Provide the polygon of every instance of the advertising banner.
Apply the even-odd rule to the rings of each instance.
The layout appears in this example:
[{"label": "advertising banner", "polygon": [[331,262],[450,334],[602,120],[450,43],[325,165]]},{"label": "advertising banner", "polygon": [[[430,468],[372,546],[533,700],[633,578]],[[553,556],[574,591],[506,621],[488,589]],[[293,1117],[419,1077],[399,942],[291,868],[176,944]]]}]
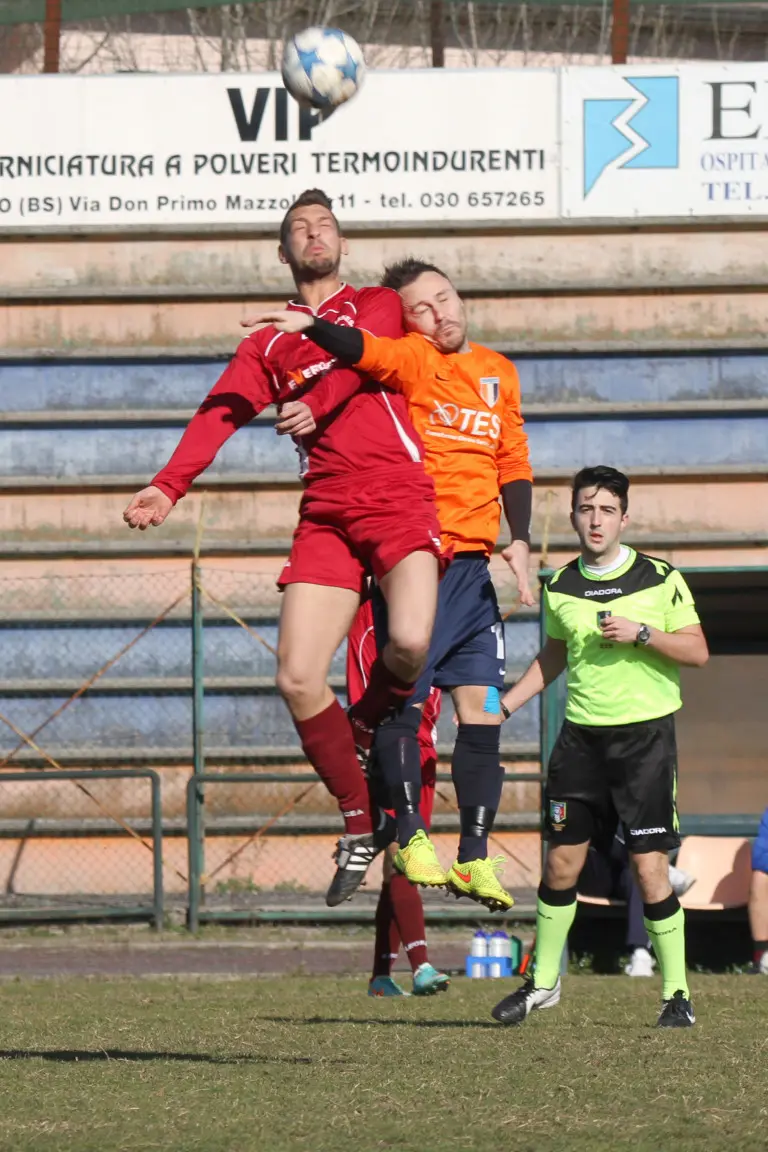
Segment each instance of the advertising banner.
[{"label": "advertising banner", "polygon": [[284,89],[279,75],[122,75],[106,77],[1,77],[0,96],[5,113],[0,131],[0,226],[174,226],[278,224],[291,201],[306,187],[321,187],[331,196],[345,222],[388,223],[552,219],[559,217],[558,83],[555,70],[405,70],[370,72],[358,96],[324,120],[314,111],[301,110]]},{"label": "advertising banner", "polygon": [[674,67],[564,68],[561,76],[562,216],[598,219],[656,219],[690,217],[762,215],[768,213],[768,66],[760,64],[722,65],[715,63]]}]

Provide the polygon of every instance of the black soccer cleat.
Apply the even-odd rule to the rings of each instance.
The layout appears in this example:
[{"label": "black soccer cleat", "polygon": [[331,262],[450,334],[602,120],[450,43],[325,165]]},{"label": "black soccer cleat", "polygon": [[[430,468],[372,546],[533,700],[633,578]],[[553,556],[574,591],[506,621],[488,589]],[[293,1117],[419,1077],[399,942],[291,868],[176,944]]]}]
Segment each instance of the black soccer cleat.
[{"label": "black soccer cleat", "polygon": [[663,1001],[662,1009],[657,1022],[657,1027],[680,1028],[691,1028],[695,1023],[695,1017],[691,1001],[686,998],[682,990],[677,990],[671,999]]},{"label": "black soccer cleat", "polygon": [[520,1025],[533,1010],[555,1007],[560,1002],[561,986],[559,977],[553,989],[535,988],[532,977],[528,977],[525,982],[512,993],[497,1004],[491,1014],[494,1019],[503,1024],[510,1025]]},{"label": "black soccer cleat", "polygon": [[380,829],[372,833],[358,834],[347,834],[339,839],[333,857],[337,864],[337,869],[326,895],[326,905],[334,908],[352,897],[363,882],[369,867],[375,858],[394,838],[394,822],[386,819]]}]

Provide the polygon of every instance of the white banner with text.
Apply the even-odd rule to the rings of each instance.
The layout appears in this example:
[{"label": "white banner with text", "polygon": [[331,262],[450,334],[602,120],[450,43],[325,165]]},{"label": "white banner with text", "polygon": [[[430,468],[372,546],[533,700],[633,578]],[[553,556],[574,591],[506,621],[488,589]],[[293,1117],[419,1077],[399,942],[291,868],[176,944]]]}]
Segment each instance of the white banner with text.
[{"label": "white banner with text", "polygon": [[558,90],[555,70],[408,70],[370,73],[358,96],[324,120],[313,110],[301,110],[284,89],[279,75],[124,75],[108,77],[1,77],[0,92],[5,114],[0,135],[0,226],[81,226],[277,224],[292,200],[307,187],[321,187],[331,196],[345,222],[417,222],[547,219],[558,217]]}]

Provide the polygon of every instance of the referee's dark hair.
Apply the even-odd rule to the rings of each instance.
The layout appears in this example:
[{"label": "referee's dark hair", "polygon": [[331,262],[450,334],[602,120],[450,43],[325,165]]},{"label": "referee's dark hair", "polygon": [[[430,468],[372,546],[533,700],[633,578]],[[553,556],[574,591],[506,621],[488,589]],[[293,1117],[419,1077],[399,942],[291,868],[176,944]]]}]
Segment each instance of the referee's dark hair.
[{"label": "referee's dark hair", "polygon": [[628,506],[628,494],[630,483],[629,479],[625,474],[609,466],[600,465],[581,469],[574,478],[572,485],[572,511],[575,511],[578,493],[584,489],[604,489],[610,492],[619,499],[622,514],[626,514]]}]

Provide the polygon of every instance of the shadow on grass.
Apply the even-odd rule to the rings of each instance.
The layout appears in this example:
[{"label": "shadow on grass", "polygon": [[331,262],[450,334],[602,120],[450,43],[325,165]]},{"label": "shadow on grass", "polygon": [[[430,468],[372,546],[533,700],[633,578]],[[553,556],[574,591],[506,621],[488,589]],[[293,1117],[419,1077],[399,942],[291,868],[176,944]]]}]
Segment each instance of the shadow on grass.
[{"label": "shadow on grass", "polygon": [[205,1063],[216,1065],[261,1064],[307,1065],[318,1064],[348,1064],[353,1061],[346,1059],[316,1059],[298,1056],[276,1056],[238,1054],[227,1056],[220,1056],[204,1053],[191,1053],[167,1051],[147,1051],[112,1049],[77,1050],[59,1049],[46,1050],[24,1049],[0,1050],[0,1060],[41,1060],[60,1063],[125,1061],[134,1062],[153,1062]]},{"label": "shadow on grass", "polygon": [[400,1018],[361,1018],[345,1017],[341,1018],[277,1016],[258,1016],[249,1018],[261,1022],[296,1025],[338,1025],[342,1024],[384,1026],[403,1026],[417,1028],[473,1029],[498,1028],[503,1026],[489,1020],[443,1020],[437,1019],[419,1020]]}]

